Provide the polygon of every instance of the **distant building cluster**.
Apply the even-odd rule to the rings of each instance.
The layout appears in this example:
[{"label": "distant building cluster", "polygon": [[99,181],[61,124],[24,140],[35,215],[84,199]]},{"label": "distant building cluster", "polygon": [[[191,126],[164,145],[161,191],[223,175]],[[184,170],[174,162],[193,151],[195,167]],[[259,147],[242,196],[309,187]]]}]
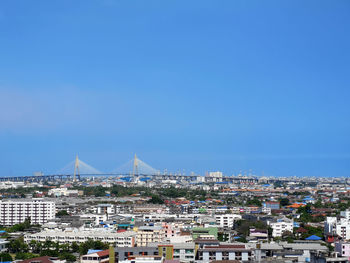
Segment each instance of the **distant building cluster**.
[{"label": "distant building cluster", "polygon": [[[146,180],[140,177],[134,180],[124,180],[120,178],[87,178],[81,181],[67,182],[3,182],[2,198],[0,202],[0,233],[3,237],[0,241],[0,250],[5,253],[9,251],[16,254],[11,242],[25,242],[21,245],[28,248],[26,253],[35,253],[35,247],[44,247],[50,244],[55,244],[50,250],[63,247],[70,248],[75,245],[79,250],[72,253],[77,262],[86,263],[224,263],[251,262],[350,262],[350,188],[346,179],[284,178],[276,178],[245,176],[228,177],[221,172],[210,172],[203,176],[192,175],[189,179],[181,175],[160,175]],[[64,263],[68,260],[44,256],[21,262],[30,263],[46,262]],[[87,244],[105,244],[103,249],[96,249],[92,246],[88,251],[79,249]],[[22,190],[27,188],[33,189],[32,194]]]}]

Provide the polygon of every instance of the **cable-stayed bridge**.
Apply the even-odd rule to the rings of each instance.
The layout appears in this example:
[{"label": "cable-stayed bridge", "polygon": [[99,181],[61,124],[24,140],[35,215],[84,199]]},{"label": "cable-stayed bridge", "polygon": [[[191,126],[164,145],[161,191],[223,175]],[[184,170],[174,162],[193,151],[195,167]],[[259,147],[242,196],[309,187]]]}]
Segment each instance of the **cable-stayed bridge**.
[{"label": "cable-stayed bridge", "polygon": [[[129,178],[129,181],[137,182],[143,179],[153,179],[162,181],[165,180],[174,180],[197,181],[202,176],[193,174],[187,175],[180,173],[169,173],[166,171],[161,172],[160,170],[154,168],[138,158],[135,153],[135,155],[133,159],[121,165],[111,172],[102,172],[81,160],[76,156],[75,160],[69,163],[55,173],[51,174],[36,173],[36,174],[29,176],[22,176],[0,177],[0,181],[30,182],[35,181],[39,182],[42,181],[56,181],[54,180],[80,181],[84,177],[95,177],[97,176],[114,177],[121,179]],[[246,178],[228,177],[223,177],[222,180],[229,182],[235,182],[239,181],[250,182],[255,182],[259,179],[255,177]]]},{"label": "cable-stayed bridge", "polygon": [[[81,160],[76,156],[75,160],[69,163],[55,173],[51,174],[35,173],[34,175],[26,176],[22,176],[0,177],[0,181],[49,181],[60,180],[79,181],[83,177],[90,177],[103,176],[125,178],[129,178],[134,181],[147,177],[152,178],[156,177],[163,180],[172,178],[175,176],[178,178],[186,175],[180,174],[175,174],[164,172],[161,173],[160,170],[154,168],[148,164],[138,158],[135,153],[135,155],[133,159],[121,165],[112,171],[110,172],[104,172],[100,171],[92,166]],[[188,178],[193,180],[197,179],[193,176]]]}]

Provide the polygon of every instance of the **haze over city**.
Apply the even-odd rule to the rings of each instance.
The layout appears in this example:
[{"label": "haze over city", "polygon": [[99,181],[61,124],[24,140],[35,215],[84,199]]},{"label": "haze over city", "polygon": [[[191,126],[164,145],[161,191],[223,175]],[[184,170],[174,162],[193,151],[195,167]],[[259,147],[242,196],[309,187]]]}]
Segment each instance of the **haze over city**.
[{"label": "haze over city", "polygon": [[137,1],[1,1],[0,7],[0,173],[4,176],[29,175],[36,171],[55,172],[74,159],[76,154],[83,160],[98,169],[107,172],[132,159],[135,153],[152,167],[162,170],[201,173],[219,170],[229,175],[244,172],[270,176],[348,176],[350,167],[349,76],[350,65],[349,1]]}]

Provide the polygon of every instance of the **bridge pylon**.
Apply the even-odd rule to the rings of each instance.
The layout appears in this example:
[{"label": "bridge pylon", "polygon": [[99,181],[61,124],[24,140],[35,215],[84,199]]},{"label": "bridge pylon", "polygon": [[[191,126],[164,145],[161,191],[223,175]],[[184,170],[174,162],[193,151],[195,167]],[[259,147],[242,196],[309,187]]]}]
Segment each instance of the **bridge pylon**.
[{"label": "bridge pylon", "polygon": [[135,153],[133,163],[133,172],[132,176],[134,181],[137,181],[136,178],[137,177],[139,176],[138,161],[137,155]]},{"label": "bridge pylon", "polygon": [[79,163],[79,159],[77,154],[76,157],[74,167],[74,169],[73,182],[76,182],[77,181],[77,177],[81,178],[80,177]]}]

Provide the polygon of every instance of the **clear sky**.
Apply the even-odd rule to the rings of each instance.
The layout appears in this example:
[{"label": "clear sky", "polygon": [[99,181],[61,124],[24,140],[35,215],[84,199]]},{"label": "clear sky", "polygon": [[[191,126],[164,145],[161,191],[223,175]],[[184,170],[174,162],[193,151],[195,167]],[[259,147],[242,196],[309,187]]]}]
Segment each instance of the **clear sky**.
[{"label": "clear sky", "polygon": [[239,0],[201,1],[187,0],[60,0],[54,1],[2,0],[0,4],[0,175],[29,175],[34,171],[52,172],[58,170],[74,159],[76,153],[84,161],[102,171],[110,171],[131,159],[136,152],[143,161],[158,169],[203,173],[219,169],[227,174],[237,173],[241,170],[261,175],[290,176],[350,176],[350,1],[346,0],[289,0],[283,1]]}]

